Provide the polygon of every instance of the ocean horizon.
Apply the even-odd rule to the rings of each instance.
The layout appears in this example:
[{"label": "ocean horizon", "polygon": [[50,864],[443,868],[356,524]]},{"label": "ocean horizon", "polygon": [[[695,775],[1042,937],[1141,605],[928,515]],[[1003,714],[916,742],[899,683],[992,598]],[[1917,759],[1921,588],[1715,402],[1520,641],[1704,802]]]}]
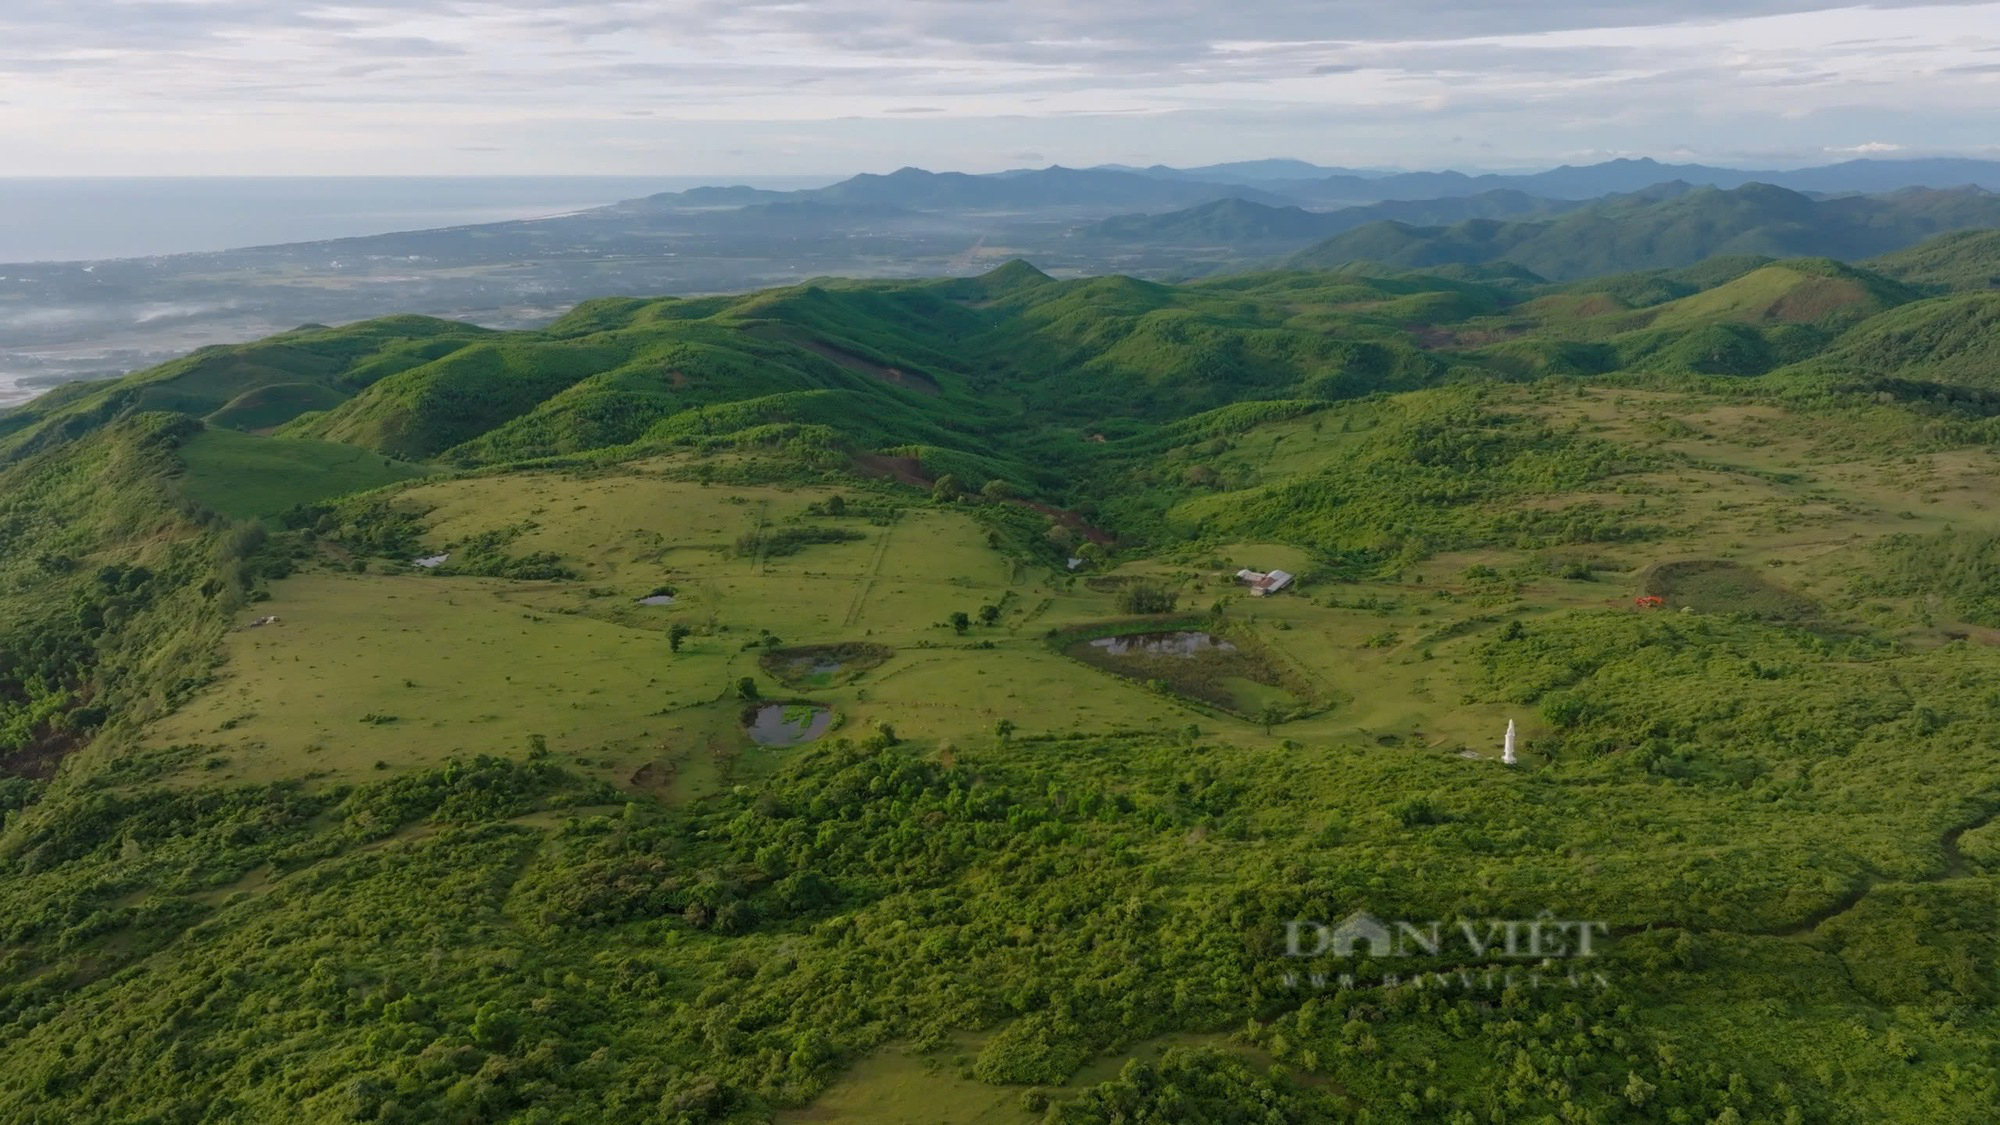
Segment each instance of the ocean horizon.
[{"label": "ocean horizon", "polygon": [[662,176],[576,176],[0,178],[0,264],[150,257],[552,216],[652,194],[718,184],[743,184],[780,190],[831,184],[838,177]]}]

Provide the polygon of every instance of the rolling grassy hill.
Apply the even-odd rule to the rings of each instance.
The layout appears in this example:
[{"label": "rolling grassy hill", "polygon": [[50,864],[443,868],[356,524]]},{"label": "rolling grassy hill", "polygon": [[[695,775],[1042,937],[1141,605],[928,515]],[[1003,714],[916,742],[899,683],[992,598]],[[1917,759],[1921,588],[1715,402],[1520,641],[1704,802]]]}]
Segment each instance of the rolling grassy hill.
[{"label": "rolling grassy hill", "polygon": [[1967,230],[1944,235],[1913,247],[1873,259],[1865,264],[1877,272],[1914,285],[1958,289],[1982,290],[2000,287],[2000,276],[1994,273],[1994,263],[2000,260],[2000,230]]},{"label": "rolling grassy hill", "polygon": [[1511,190],[1498,190],[1460,197],[1392,201],[1326,211],[1310,211],[1297,207],[1275,206],[1235,197],[1216,200],[1179,211],[1116,216],[1086,225],[1073,232],[1076,238],[1143,243],[1155,247],[1192,247],[1222,245],[1244,248],[1275,242],[1299,246],[1374,222],[1394,221],[1416,225],[1448,223],[1481,218],[1519,218],[1560,214],[1584,205],[1576,202],[1541,198]]},{"label": "rolling grassy hill", "polygon": [[1803,366],[1804,370],[1830,373],[1887,384],[1895,382],[1922,383],[2000,392],[2000,293],[1967,293],[1908,305],[1864,322],[1821,356]]},{"label": "rolling grassy hill", "polygon": [[391,460],[351,445],[297,439],[254,437],[228,428],[210,427],[180,443],[179,453],[186,470],[182,484],[188,499],[233,520],[275,516],[297,506],[370,489],[424,475],[425,467]]},{"label": "rolling grassy hill", "polygon": [[1289,264],[1301,268],[1330,268],[1358,260],[1413,268],[1508,261],[1555,281],[1634,271],[1685,267],[1714,256],[1823,257],[1854,259],[1901,250],[1939,233],[2000,225],[2000,197],[1973,188],[1954,191],[1912,190],[1881,196],[1850,196],[1820,200],[1769,185],[1752,184],[1731,190],[1697,188],[1664,200],[1616,199],[1546,221],[1524,222],[1478,219],[1446,226],[1416,226],[1394,222],[1373,223],[1342,234],[1294,255]]},{"label": "rolling grassy hill", "polygon": [[[1576,285],[1418,275],[1390,266],[1262,272],[1171,286],[1115,277],[1056,280],[1023,263],[947,282],[818,282],[738,297],[594,300],[538,331],[498,332],[401,319],[298,332],[58,394],[0,418],[0,1117],[8,1120],[754,1121],[1095,1122],[1265,1119],[1289,1122],[1985,1123],[2000,1100],[2000,674],[1992,296],[1820,259],[1747,257]],[[1360,910],[1421,941],[1339,955],[1287,947]],[[1253,598],[1237,573],[1290,571],[1290,589]],[[1521,733],[1519,765],[1497,761],[1508,723]]]},{"label": "rolling grassy hill", "polygon": [[182,359],[119,380],[76,385],[0,415],[0,462],[58,445],[114,418],[146,411],[167,411],[211,417],[219,425],[242,429],[267,429],[291,420],[299,413],[341,401],[382,378],[450,356],[487,333],[476,326],[421,317],[399,316],[335,328],[310,326],[249,345],[208,347]]}]

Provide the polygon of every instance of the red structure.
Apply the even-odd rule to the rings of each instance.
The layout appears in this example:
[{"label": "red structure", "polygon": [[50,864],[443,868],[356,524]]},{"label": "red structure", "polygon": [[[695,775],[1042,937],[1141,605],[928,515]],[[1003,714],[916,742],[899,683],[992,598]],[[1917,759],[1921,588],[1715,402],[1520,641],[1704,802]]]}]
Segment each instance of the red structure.
[{"label": "red structure", "polygon": [[1655,609],[1664,605],[1664,598],[1659,596],[1641,596],[1635,599],[1635,606],[1640,609]]}]

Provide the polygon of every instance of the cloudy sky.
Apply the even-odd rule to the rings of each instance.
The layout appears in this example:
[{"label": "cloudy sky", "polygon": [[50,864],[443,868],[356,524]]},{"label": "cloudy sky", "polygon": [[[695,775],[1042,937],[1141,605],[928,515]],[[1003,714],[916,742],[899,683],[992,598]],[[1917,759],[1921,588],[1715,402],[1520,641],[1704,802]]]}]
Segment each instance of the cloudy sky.
[{"label": "cloudy sky", "polygon": [[1545,0],[1533,5],[1474,0],[502,0],[7,0],[0,4],[0,175],[461,173],[802,174],[886,171],[906,164],[977,171],[1055,163],[1196,163],[1284,155],[1353,166],[1512,168],[1636,155],[1764,167],[1818,163],[1857,155],[2000,154],[2000,2],[1829,5],[1808,0]]}]

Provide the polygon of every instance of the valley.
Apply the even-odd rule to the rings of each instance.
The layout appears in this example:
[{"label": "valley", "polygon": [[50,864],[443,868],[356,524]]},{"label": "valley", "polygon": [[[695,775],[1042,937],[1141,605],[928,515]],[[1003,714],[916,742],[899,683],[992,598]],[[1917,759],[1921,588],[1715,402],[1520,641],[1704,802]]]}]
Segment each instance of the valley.
[{"label": "valley", "polygon": [[[1283,1122],[1980,1122],[2000,1100],[2000,741],[1996,382],[1986,239],[1950,237],[1866,261],[1732,256],[1563,283],[1351,264],[1162,281],[1051,275],[1021,260],[965,278],[840,280],[700,298],[606,297],[519,331],[402,315],[205,350],[114,382],[77,384],[0,415],[0,1027],[0,1114],[479,1121],[1216,1121],[1255,1103]],[[1589,919],[1592,958],[1496,945],[1294,957],[1287,927],[1363,915],[1424,929]],[[1255,597],[1240,570],[1295,577]]]}]

